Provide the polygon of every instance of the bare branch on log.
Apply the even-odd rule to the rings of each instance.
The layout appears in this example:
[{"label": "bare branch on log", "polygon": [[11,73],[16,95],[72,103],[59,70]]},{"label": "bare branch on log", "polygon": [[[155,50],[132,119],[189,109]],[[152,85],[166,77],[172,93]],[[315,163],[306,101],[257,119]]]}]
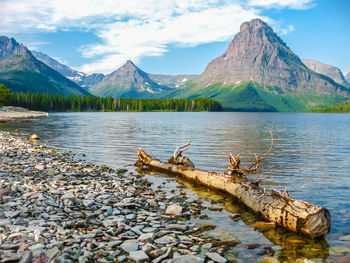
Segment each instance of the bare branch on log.
[{"label": "bare branch on log", "polygon": [[183,152],[189,149],[188,147],[190,146],[191,140],[189,140],[186,144],[179,147],[178,145],[176,149],[174,152],[173,156],[168,159],[168,163],[179,165],[182,165],[186,167],[190,167],[194,168],[194,165],[190,159],[186,157],[182,156],[182,152]]},{"label": "bare branch on log", "polygon": [[[271,139],[271,143],[270,147],[266,153],[260,158],[258,155],[258,154],[251,152],[248,150],[247,151],[248,154],[254,156],[255,158],[255,162],[254,162],[247,168],[239,168],[239,164],[238,162],[238,166],[236,162],[235,163],[235,159],[232,154],[233,153],[225,153],[229,155],[229,163],[230,165],[228,169],[230,174],[233,172],[244,173],[248,174],[248,173],[256,171],[259,169],[259,165],[261,161],[265,158],[271,153],[274,143],[274,138],[272,132],[273,131],[270,131]],[[240,157],[240,154],[239,153],[236,157],[237,160],[237,157],[240,163],[239,155]]]},{"label": "bare branch on log", "polygon": [[176,149],[176,151],[175,149],[173,156],[175,160],[182,152],[183,152],[189,149],[186,147],[189,147],[191,142],[191,140],[187,140],[189,141],[184,145],[179,147],[178,145]]}]

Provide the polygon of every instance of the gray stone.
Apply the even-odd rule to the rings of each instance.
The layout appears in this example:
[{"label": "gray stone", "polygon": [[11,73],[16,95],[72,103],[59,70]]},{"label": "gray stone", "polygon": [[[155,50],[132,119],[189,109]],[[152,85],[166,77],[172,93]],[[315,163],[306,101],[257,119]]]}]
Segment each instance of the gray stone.
[{"label": "gray stone", "polygon": [[1,249],[6,250],[17,250],[19,248],[20,244],[18,243],[9,243],[7,244],[3,244],[1,247]]},{"label": "gray stone", "polygon": [[171,230],[185,231],[189,228],[188,227],[187,225],[175,224],[169,224],[165,226],[165,228]]},{"label": "gray stone", "polygon": [[118,246],[123,242],[118,240],[116,241],[111,241],[108,243],[108,247],[113,248],[117,247]]},{"label": "gray stone", "polygon": [[11,225],[11,220],[7,219],[1,219],[0,222],[0,227],[7,226],[7,225]]},{"label": "gray stone", "polygon": [[144,233],[140,235],[138,239],[138,241],[144,242],[145,241],[149,242],[153,242],[154,236],[156,234],[152,233]]},{"label": "gray stone", "polygon": [[113,218],[108,218],[101,223],[105,226],[103,227],[106,227],[117,226],[119,226],[117,225],[125,222],[124,218],[120,217],[111,217]]},{"label": "gray stone", "polygon": [[223,257],[217,253],[213,252],[207,252],[205,255],[209,258],[215,262],[222,263],[224,263],[228,261]]},{"label": "gray stone", "polygon": [[93,201],[95,200],[89,199],[86,199],[82,200],[82,202],[85,207],[89,207],[93,206],[95,202]]},{"label": "gray stone", "polygon": [[4,255],[3,254],[1,262],[3,263],[12,262],[18,262],[21,258],[22,255],[17,253],[16,254],[12,253],[9,253]]},{"label": "gray stone", "polygon": [[124,255],[119,256],[117,258],[118,262],[122,262],[121,263],[125,261],[126,260],[126,256]]},{"label": "gray stone", "polygon": [[45,252],[46,256],[52,260],[54,258],[58,255],[60,251],[58,247],[53,247],[55,248],[52,248],[48,250]]},{"label": "gray stone", "polygon": [[73,202],[75,200],[75,196],[73,192],[69,192],[65,193],[64,195],[62,195],[61,199],[64,200],[69,200]]},{"label": "gray stone", "polygon": [[194,252],[199,252],[200,248],[198,245],[192,245],[194,246],[190,247],[190,250]]},{"label": "gray stone", "polygon": [[125,217],[126,220],[132,220],[136,218],[135,214],[127,214]]},{"label": "gray stone", "polygon": [[78,259],[78,263],[84,263],[88,262],[88,259],[86,257],[82,256],[81,255]]},{"label": "gray stone", "polygon": [[31,263],[32,261],[32,252],[30,251],[26,251],[23,255],[19,262],[20,263]]},{"label": "gray stone", "polygon": [[10,218],[17,218],[15,217],[19,216],[20,213],[17,211],[7,211],[3,214],[5,214],[5,217]]},{"label": "gray stone", "polygon": [[129,253],[133,251],[137,251],[139,249],[139,245],[135,242],[129,241],[124,242],[120,247],[124,250],[124,251]]},{"label": "gray stone", "polygon": [[30,250],[34,251],[35,250],[41,250],[45,248],[45,245],[40,243],[33,245],[30,247]]},{"label": "gray stone", "polygon": [[143,251],[141,250],[137,250],[139,251],[134,251],[130,252],[129,257],[130,259],[135,261],[136,262],[143,262],[149,260],[149,258],[147,254]]},{"label": "gray stone", "polygon": [[204,263],[204,259],[196,256],[190,255],[184,255],[172,259],[167,262],[170,263]]},{"label": "gray stone", "polygon": [[168,235],[161,237],[155,240],[154,242],[158,244],[162,244],[165,245],[171,243],[176,242],[176,239],[173,237],[169,235]]},{"label": "gray stone", "polygon": [[165,259],[171,257],[172,253],[172,248],[168,248],[166,252],[162,255],[156,258],[151,262],[154,263],[159,263],[163,261]]}]

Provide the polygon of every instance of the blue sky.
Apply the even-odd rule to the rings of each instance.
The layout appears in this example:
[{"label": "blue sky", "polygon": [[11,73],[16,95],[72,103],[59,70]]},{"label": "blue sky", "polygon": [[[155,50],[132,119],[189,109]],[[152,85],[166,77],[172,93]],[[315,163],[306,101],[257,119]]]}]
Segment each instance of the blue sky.
[{"label": "blue sky", "polygon": [[338,67],[345,73],[350,71],[350,20],[349,16],[350,0],[179,0],[113,0],[97,1],[89,0],[61,1],[45,0],[0,0],[1,7],[0,12],[0,34],[15,38],[33,50],[44,52],[73,68],[87,73],[98,72],[109,73],[130,59],[147,72],[169,74],[197,74],[202,72],[207,64],[214,58],[224,53],[229,43],[238,31],[241,23],[259,17],[268,22],[294,52],[302,58],[314,59]]}]

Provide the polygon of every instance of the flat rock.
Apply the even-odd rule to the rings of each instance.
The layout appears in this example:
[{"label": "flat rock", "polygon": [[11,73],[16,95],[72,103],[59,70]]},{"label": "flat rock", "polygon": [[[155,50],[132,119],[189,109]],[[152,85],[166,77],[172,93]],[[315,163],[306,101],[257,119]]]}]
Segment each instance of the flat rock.
[{"label": "flat rock", "polygon": [[143,251],[141,250],[137,250],[139,251],[134,251],[130,252],[129,257],[130,259],[135,261],[136,262],[143,262],[149,260],[149,258],[147,254]]},{"label": "flat rock", "polygon": [[224,263],[228,261],[223,257],[217,253],[211,252],[207,252],[205,255],[209,258],[215,262],[222,263]]},{"label": "flat rock", "polygon": [[64,195],[62,195],[61,199],[63,200],[67,199],[71,201],[74,201],[75,200],[75,196],[74,193],[70,192],[65,193]]},{"label": "flat rock", "polygon": [[171,230],[185,231],[189,228],[188,227],[187,225],[175,224],[169,224],[165,226],[165,228]]},{"label": "flat rock", "polygon": [[1,219],[0,222],[0,227],[7,226],[7,225],[11,225],[11,220],[7,219]]},{"label": "flat rock", "polygon": [[120,247],[126,252],[129,253],[133,251],[137,251],[139,248],[139,247],[138,243],[129,241],[124,242]]},{"label": "flat rock", "polygon": [[171,243],[176,242],[176,239],[173,237],[169,235],[165,235],[165,236],[159,238],[154,241],[155,243],[165,245]]},{"label": "flat rock", "polygon": [[57,256],[58,255],[60,251],[58,247],[53,247],[55,248],[50,249],[45,252],[45,255],[51,259],[51,260]]},{"label": "flat rock", "polygon": [[155,234],[153,233],[144,233],[140,235],[138,239],[138,241],[144,242],[145,241],[149,242],[153,242],[153,241]]},{"label": "flat rock", "polygon": [[86,207],[90,207],[95,204],[94,200],[90,199],[86,199],[82,200],[83,205]]},{"label": "flat rock", "polygon": [[26,251],[21,258],[19,262],[20,263],[31,263],[32,261],[32,252],[30,251]]},{"label": "flat rock", "polygon": [[177,257],[168,261],[168,263],[204,263],[205,260],[202,258],[196,256],[190,255],[183,255],[178,257]]}]

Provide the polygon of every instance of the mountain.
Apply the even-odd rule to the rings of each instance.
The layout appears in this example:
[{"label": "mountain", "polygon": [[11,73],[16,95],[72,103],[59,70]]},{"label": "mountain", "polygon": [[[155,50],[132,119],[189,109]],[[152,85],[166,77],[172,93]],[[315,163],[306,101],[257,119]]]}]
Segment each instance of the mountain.
[{"label": "mountain", "polygon": [[35,58],[29,50],[22,44],[17,43],[15,39],[4,36],[0,36],[0,82],[6,85],[10,89],[15,92],[36,92],[53,94],[72,95],[70,94],[81,95],[88,95],[89,93],[70,80],[66,78],[56,71]]},{"label": "mountain", "polygon": [[193,98],[202,96],[217,99],[227,108],[234,110],[289,111],[304,111],[317,107],[333,104],[350,96],[350,90],[324,75],[316,73],[303,64],[299,57],[276,35],[268,24],[259,19],[254,19],[249,22],[245,22],[240,27],[240,31],[231,42],[224,54],[210,62],[202,74],[181,88],[168,94],[168,97],[188,97]]},{"label": "mountain", "polygon": [[183,85],[197,77],[197,75],[175,75],[155,74],[149,74],[151,73],[148,74],[150,78],[151,79],[157,83],[162,86],[166,86],[170,88],[178,88]]},{"label": "mountain", "polygon": [[348,72],[347,74],[346,72],[345,78],[348,83],[350,83],[350,72]]},{"label": "mountain", "polygon": [[96,85],[93,86],[88,90],[92,93],[99,96],[106,96],[130,98],[151,98],[168,91],[172,89],[165,86],[160,85],[151,79],[149,75],[136,66],[132,61],[128,60],[126,63],[115,71],[105,76],[103,80]]},{"label": "mountain", "polygon": [[302,62],[309,68],[317,73],[325,75],[329,77],[335,81],[336,82],[342,85],[346,85],[348,84],[343,74],[339,68],[317,61],[308,59],[302,59]]},{"label": "mountain", "polygon": [[104,74],[98,73],[94,73],[89,75],[72,69],[49,56],[41,52],[32,51],[32,54],[39,60],[55,70],[64,76],[77,84],[82,87],[89,87],[98,83],[104,78]]}]

